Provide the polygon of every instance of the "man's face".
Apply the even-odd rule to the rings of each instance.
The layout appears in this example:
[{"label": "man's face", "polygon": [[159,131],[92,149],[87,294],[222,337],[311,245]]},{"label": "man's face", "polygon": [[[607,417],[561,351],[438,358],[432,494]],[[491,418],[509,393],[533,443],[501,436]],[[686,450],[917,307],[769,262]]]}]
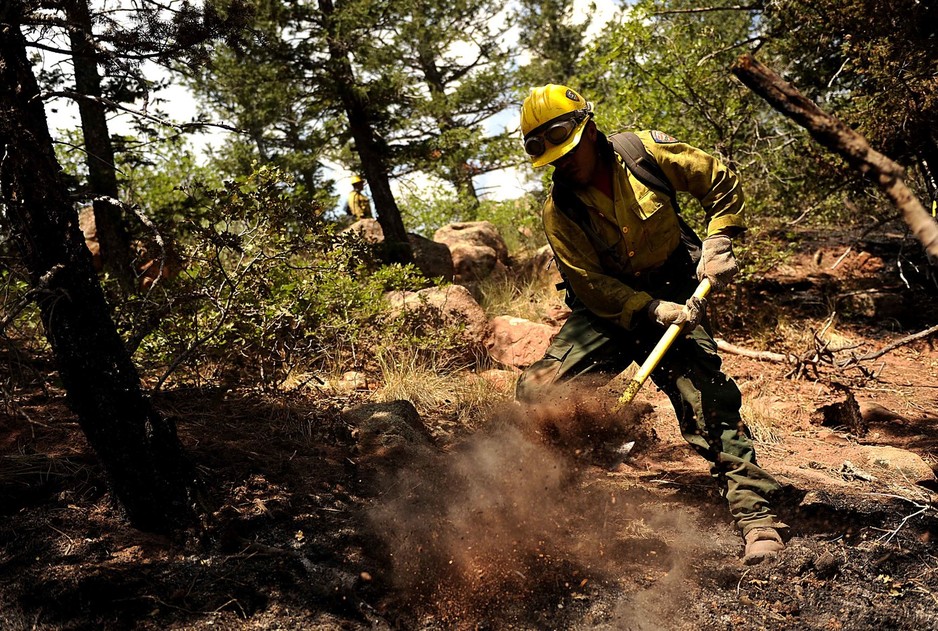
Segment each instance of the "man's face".
[{"label": "man's face", "polygon": [[598,162],[596,151],[596,128],[594,123],[589,122],[584,129],[579,142],[575,148],[560,158],[551,163],[558,171],[562,179],[581,186],[585,186],[591,182]]}]

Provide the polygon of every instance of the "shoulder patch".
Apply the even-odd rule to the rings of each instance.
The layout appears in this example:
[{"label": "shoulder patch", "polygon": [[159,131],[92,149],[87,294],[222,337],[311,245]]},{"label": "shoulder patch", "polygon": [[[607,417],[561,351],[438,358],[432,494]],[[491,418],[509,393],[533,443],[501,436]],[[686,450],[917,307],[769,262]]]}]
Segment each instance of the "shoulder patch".
[{"label": "shoulder patch", "polygon": [[657,130],[654,130],[650,132],[652,138],[656,143],[661,144],[667,144],[679,142],[676,138]]}]

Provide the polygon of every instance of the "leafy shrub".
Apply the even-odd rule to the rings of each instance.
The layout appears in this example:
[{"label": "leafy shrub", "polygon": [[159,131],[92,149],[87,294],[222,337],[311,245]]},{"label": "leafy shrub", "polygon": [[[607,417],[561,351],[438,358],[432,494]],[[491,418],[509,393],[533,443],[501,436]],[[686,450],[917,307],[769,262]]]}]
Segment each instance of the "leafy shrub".
[{"label": "leafy shrub", "polygon": [[[123,305],[119,314],[148,376],[160,385],[172,374],[176,382],[233,384],[247,382],[273,388],[294,371],[347,369],[364,366],[382,344],[414,341],[400,334],[408,325],[403,316],[391,317],[382,295],[390,289],[415,289],[428,283],[412,266],[377,266],[371,246],[355,233],[338,233],[335,226],[323,220],[318,209],[299,203],[290,195],[291,184],[275,168],[259,167],[250,176],[224,182],[219,188],[197,187],[190,191],[198,206],[191,219],[178,226],[175,237],[186,263],[179,277],[156,284],[148,294]],[[447,336],[444,330],[425,335],[420,342],[429,345]]]}]

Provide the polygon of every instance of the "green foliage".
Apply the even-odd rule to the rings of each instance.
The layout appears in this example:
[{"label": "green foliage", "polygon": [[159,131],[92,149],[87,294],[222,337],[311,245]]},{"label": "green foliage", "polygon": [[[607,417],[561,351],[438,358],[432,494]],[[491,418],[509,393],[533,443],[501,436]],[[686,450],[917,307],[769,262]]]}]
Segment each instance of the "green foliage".
[{"label": "green foliage", "polygon": [[546,244],[546,240],[541,223],[541,215],[542,201],[531,195],[526,195],[513,200],[497,201],[487,200],[482,203],[479,210],[479,217],[492,223],[504,240],[509,251],[515,253],[531,252]]},{"label": "green foliage", "polygon": [[[818,147],[804,131],[773,110],[732,76],[730,67],[760,29],[762,20],[756,10],[731,9],[701,12],[683,12],[697,6],[689,0],[642,0],[633,6],[622,21],[611,23],[583,56],[581,77],[584,94],[596,103],[597,123],[602,130],[612,132],[624,129],[661,129],[720,158],[740,174],[751,222],[763,217],[784,221],[853,221],[857,216],[843,201],[865,195],[845,173],[839,161]],[[691,224],[697,219],[696,204],[685,204]]]},{"label": "green foliage", "polygon": [[114,139],[117,150],[117,170],[123,200],[142,209],[147,216],[161,224],[175,223],[191,217],[191,197],[186,191],[196,186],[217,185],[219,181],[217,173],[209,167],[200,165],[186,137],[178,134],[167,135],[161,134],[142,141],[129,137],[121,137]]},{"label": "green foliage", "polygon": [[456,222],[476,220],[477,212],[475,200],[462,197],[451,187],[440,182],[434,186],[426,187],[419,191],[404,194],[399,201],[402,216],[409,231],[431,239],[436,230],[445,225]]},{"label": "green foliage", "polygon": [[294,371],[346,369],[365,364],[384,344],[457,345],[459,338],[439,328],[416,337],[412,314],[394,314],[383,299],[385,291],[420,288],[427,283],[413,267],[376,266],[371,246],[355,234],[337,234],[333,225],[322,220],[318,211],[297,201],[290,193],[291,182],[276,169],[262,166],[246,177],[225,181],[219,187],[197,186],[191,192],[199,210],[175,235],[186,264],[179,277],[158,283],[140,301],[122,304],[118,314],[149,377],[160,383],[172,373],[175,382],[232,384],[245,381],[273,388]]},{"label": "green foliage", "polygon": [[[519,31],[519,44],[529,52],[531,60],[520,72],[521,84],[531,87],[551,83],[569,85],[579,71],[577,65],[586,47],[585,33],[589,25],[589,19],[575,20],[573,0],[520,0],[514,19]],[[594,3],[585,14],[589,15],[595,7]]]},{"label": "green foliage", "polygon": [[788,74],[801,90],[813,98],[818,98],[841,118],[867,137],[875,146],[895,159],[908,163],[927,154],[935,161],[938,138],[934,132],[938,116],[938,7],[935,3],[911,0],[782,0],[767,4],[765,14],[766,29],[772,36],[772,49],[787,61]]}]

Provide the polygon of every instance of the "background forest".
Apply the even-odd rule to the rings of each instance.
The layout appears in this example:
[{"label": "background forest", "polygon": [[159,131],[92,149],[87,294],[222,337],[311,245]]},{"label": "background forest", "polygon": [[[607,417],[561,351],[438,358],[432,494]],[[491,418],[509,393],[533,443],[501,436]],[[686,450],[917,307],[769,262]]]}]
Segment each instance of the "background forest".
[{"label": "background forest", "polygon": [[[199,416],[187,406],[210,399],[229,414],[280,414],[265,406],[301,401],[319,422],[295,430],[310,444],[342,443],[342,431],[320,419],[347,405],[408,399],[422,415],[445,418],[447,436],[463,436],[483,426],[491,408],[511,398],[511,384],[495,392],[465,377],[494,367],[461,326],[437,322],[429,311],[397,309],[385,295],[451,285],[453,278],[433,277],[416,265],[415,236],[429,239],[452,223],[490,222],[509,251],[510,272],[469,288],[487,315],[544,320],[559,300],[551,282],[519,271],[545,244],[539,217],[551,170],[531,170],[520,141],[519,104],[534,85],[568,84],[592,101],[600,130],[658,129],[718,156],[741,175],[751,227],[739,244],[740,288],[715,300],[724,329],[756,351],[800,352],[806,331],[750,301],[769,275],[793,263],[803,244],[858,249],[861,240],[889,239],[902,289],[922,296],[938,293],[935,268],[873,176],[828,149],[743,84],[730,69],[748,51],[904,169],[904,181],[934,218],[938,195],[938,7],[916,0],[762,0],[750,3],[689,0],[511,0],[4,0],[0,13],[0,408],[6,411],[0,486],[74,474],[77,461],[107,488],[115,514],[135,528],[186,545],[225,546],[252,536],[225,530],[218,489],[205,474],[214,465],[186,452],[177,427]],[[64,406],[49,417],[74,418],[94,457],[66,459],[66,472],[12,429],[38,399]],[[383,238],[376,243],[351,230],[341,209],[350,173],[363,176]],[[900,330],[934,326],[932,313],[915,309],[896,318]],[[78,106],[79,125],[50,129],[61,108]],[[165,96],[181,85],[194,96],[191,112]],[[354,373],[367,387],[322,394]],[[352,618],[375,627],[380,612],[359,605]],[[81,231],[91,217],[98,237],[93,259]],[[345,611],[330,591],[314,592],[330,613]],[[124,625],[128,620],[92,612],[85,622]],[[0,614],[3,628],[26,628],[18,613]],[[252,610],[223,609],[243,621],[265,606],[255,601]],[[813,323],[823,322],[836,309],[824,304]],[[685,211],[685,218],[699,229],[702,213]]]}]

